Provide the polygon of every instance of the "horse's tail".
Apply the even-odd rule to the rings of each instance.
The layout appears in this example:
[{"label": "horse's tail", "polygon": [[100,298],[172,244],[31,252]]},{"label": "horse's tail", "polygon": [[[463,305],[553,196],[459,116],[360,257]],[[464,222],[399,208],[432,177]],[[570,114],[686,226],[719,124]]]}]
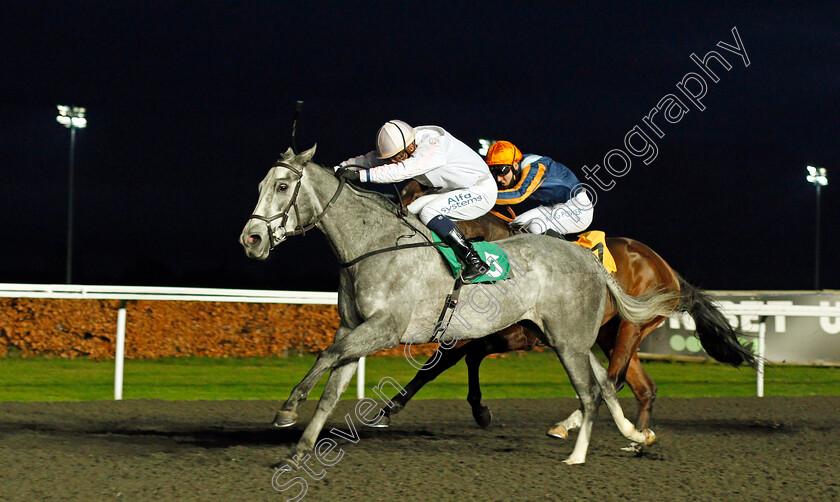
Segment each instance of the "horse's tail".
[{"label": "horse's tail", "polygon": [[694,321],[696,326],[696,333],[704,350],[717,361],[729,364],[737,368],[745,363],[753,368],[757,368],[757,358],[749,349],[740,343],[738,336],[743,334],[731,326],[726,318],[714,304],[710,295],[689,283],[678,275],[681,292],[680,303],[676,310],[688,313]]},{"label": "horse's tail", "polygon": [[626,293],[605,268],[601,267],[606,277],[607,286],[612,299],[621,318],[635,324],[644,324],[659,316],[669,317],[680,301],[680,291],[655,291],[638,297],[634,297]]}]

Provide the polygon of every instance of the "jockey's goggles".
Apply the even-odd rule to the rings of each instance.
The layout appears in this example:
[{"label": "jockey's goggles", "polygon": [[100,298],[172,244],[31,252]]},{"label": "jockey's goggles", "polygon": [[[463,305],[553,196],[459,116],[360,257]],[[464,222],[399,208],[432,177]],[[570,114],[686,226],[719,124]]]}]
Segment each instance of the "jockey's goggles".
[{"label": "jockey's goggles", "polygon": [[512,165],[504,164],[497,165],[492,165],[488,166],[491,173],[495,176],[502,176],[506,174],[512,170]]},{"label": "jockey's goggles", "polygon": [[395,163],[403,161],[409,158],[410,154],[406,150],[402,150],[402,151],[391,157],[387,160],[391,163]]},{"label": "jockey's goggles", "polygon": [[388,159],[388,163],[394,163],[401,162],[409,158],[413,154],[416,149],[416,145],[413,140],[406,148],[389,158]]}]

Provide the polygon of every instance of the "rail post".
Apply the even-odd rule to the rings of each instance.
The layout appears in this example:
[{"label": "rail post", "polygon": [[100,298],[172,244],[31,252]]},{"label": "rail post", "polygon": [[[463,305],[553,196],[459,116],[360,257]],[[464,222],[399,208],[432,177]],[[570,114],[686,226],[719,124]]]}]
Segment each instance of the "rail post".
[{"label": "rail post", "polygon": [[365,378],[365,357],[361,357],[358,362],[357,371],[357,399],[361,400],[364,398],[365,390],[364,392]]},{"label": "rail post", "polygon": [[766,327],[766,320],[768,316],[761,316],[760,321],[758,339],[758,351],[757,374],[756,383],[757,381],[757,397],[764,397],[764,371],[765,349]]},{"label": "rail post", "polygon": [[124,358],[125,337],[126,319],[127,315],[126,306],[127,301],[123,300],[120,305],[117,322],[117,334],[115,358],[114,400],[122,400],[123,384]]}]

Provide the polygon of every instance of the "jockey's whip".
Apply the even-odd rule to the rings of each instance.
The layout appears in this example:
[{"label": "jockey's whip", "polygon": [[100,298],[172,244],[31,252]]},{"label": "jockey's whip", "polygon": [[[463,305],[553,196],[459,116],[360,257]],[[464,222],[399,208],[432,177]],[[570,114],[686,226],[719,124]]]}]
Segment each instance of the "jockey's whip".
[{"label": "jockey's whip", "polygon": [[291,135],[291,147],[293,151],[297,154],[297,149],[295,144],[295,140],[296,128],[299,115],[302,107],[303,102],[301,99],[296,101],[295,109],[293,117]]}]

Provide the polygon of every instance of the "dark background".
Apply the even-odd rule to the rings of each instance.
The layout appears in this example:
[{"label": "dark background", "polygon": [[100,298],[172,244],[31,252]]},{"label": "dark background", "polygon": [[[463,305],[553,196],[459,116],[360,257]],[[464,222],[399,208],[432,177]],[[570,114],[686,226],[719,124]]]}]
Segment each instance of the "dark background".
[{"label": "dark background", "polygon": [[[814,283],[815,188],[805,181],[806,164],[827,167],[830,184],[822,190],[822,288],[840,288],[840,270],[835,253],[838,236],[838,100],[840,88],[840,17],[834,1],[798,7],[760,2],[750,6],[668,3],[650,9],[623,5],[515,7],[506,2],[402,2],[389,6],[348,2],[4,2],[0,22],[3,118],[0,133],[0,282],[64,283],[70,131],[56,123],[56,104],[86,106],[89,127],[77,132],[73,283],[335,290],[339,268],[320,233],[290,240],[265,263],[248,260],[236,239],[257,201],[257,183],[288,145],[295,99],[304,100],[296,141],[300,150],[319,143],[315,161],[329,166],[373,148],[375,132],[384,121],[398,117],[414,125],[437,124],[476,148],[478,137],[512,140],[524,151],[547,155],[569,166],[582,178],[581,166],[598,164],[650,110],[686,73],[698,70],[688,57],[718,50],[734,67],[709,86],[703,113],[694,108],[677,124],[664,127],[657,160],[646,167],[639,159],[610,192],[600,193],[593,228],[645,241],[690,281],[708,289],[813,289]],[[752,64],[746,68],[738,56],[715,46],[718,41],[734,44],[731,27],[736,26]]]}]

